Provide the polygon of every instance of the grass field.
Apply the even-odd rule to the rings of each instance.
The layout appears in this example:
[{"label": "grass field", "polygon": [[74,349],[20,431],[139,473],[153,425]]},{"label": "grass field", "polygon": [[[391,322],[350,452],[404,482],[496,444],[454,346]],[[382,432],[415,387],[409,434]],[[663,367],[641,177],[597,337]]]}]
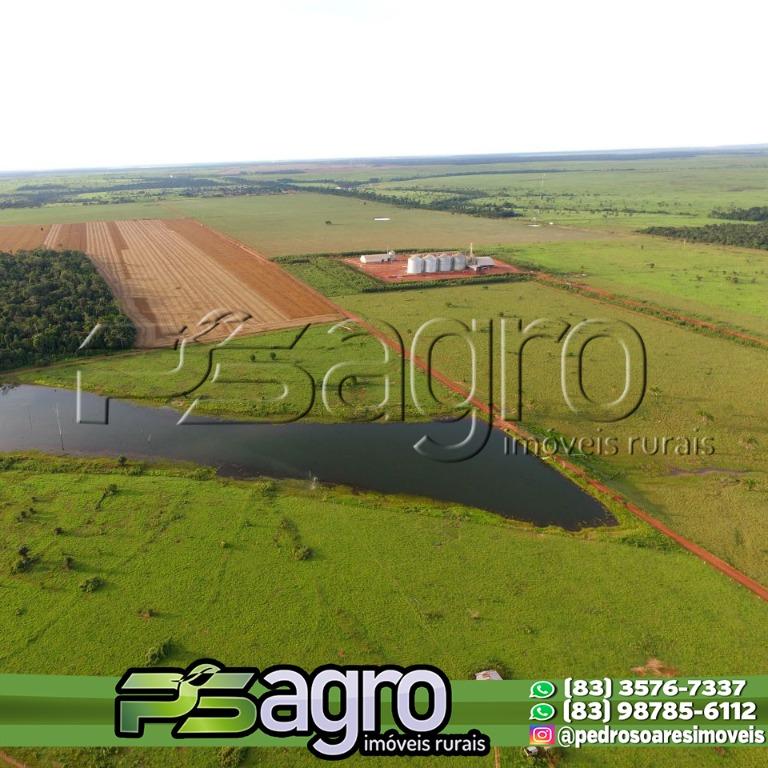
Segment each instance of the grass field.
[{"label": "grass field", "polygon": [[[766,615],[760,602],[694,558],[645,533],[643,547],[625,530],[586,531],[576,536],[531,530],[465,508],[324,488],[312,491],[305,483],[264,481],[240,482],[211,479],[201,470],[146,468],[140,464],[31,458],[4,462],[0,485],[2,558],[0,618],[6,628],[0,663],[4,671],[116,674],[168,640],[164,663],[183,664],[214,652],[231,664],[289,662],[311,667],[330,661],[415,663],[427,658],[457,679],[492,664],[517,677],[622,675],[654,656],[690,675],[762,670]],[[219,765],[216,753],[143,752],[144,765]],[[249,753],[243,765],[295,765],[307,762],[300,750]],[[717,765],[715,752],[702,750],[689,757],[680,751],[680,765]],[[646,756],[628,750],[612,757],[615,765],[651,765]],[[599,752],[568,755],[567,765],[601,765]],[[29,548],[30,568],[11,576],[21,545]],[[131,765],[131,758],[109,753],[99,765]],[[297,537],[310,551],[308,559],[296,559],[292,548]],[[731,756],[734,765],[756,765],[747,751]],[[80,585],[97,577],[102,583],[94,592],[84,592]],[[280,535],[288,520],[294,533],[290,539]],[[37,766],[32,750],[18,753]],[[88,765],[73,760],[65,751],[65,765]],[[588,621],[574,621],[574,605]],[[44,765],[58,753],[50,751],[41,759]],[[504,763],[518,764],[514,753]]]},{"label": "grass field", "polygon": [[[523,422],[540,431],[551,429],[570,436],[615,435],[624,447],[630,437],[711,437],[715,455],[676,455],[670,446],[667,455],[643,455],[639,443],[633,444],[634,456],[625,449],[615,456],[589,460],[608,482],[678,530],[760,580],[768,580],[768,559],[762,541],[768,480],[762,449],[768,442],[768,409],[764,395],[765,352],[728,341],[716,339],[544,285],[529,283],[454,288],[410,293],[356,295],[339,300],[346,308],[373,317],[392,317],[409,344],[413,329],[426,319],[437,317],[499,321],[502,313],[508,318],[521,317],[525,324],[539,318],[562,320],[572,325],[589,318],[621,319],[636,328],[645,343],[648,363],[647,391],[639,410],[623,421],[603,425],[583,420],[567,408],[560,390],[560,346],[546,339],[526,346],[523,388]],[[623,385],[623,360],[616,346],[608,342],[593,342],[586,350],[585,389],[595,399],[604,401],[618,396]],[[446,341],[434,359],[435,366],[462,382],[468,382],[468,359],[463,344]],[[481,372],[478,379],[484,387],[488,377]],[[481,370],[486,356],[478,355]],[[481,350],[485,335],[478,334]]]},{"label": "grass field", "polygon": [[324,258],[300,255],[289,257],[279,257],[278,261],[281,266],[296,277],[327,296],[332,297],[354,293],[377,287],[379,283],[376,279],[359,270],[352,269],[339,258],[330,257]]},{"label": "grass field", "polygon": [[[382,171],[337,173],[334,179],[364,182],[361,189],[395,197],[409,197],[423,203],[449,193],[476,194],[474,201],[508,203],[525,216],[576,226],[613,230],[638,229],[652,222],[672,225],[701,223],[709,218],[713,209],[767,204],[768,198],[768,160],[764,153],[748,156],[711,154],[691,157],[593,160],[561,159],[454,168],[454,173],[444,166],[421,168],[407,176],[402,168],[399,176]],[[298,181],[309,180],[304,174],[293,177]]]},{"label": "grass field", "polygon": [[[380,374],[389,373],[394,387],[399,378],[398,356],[391,356],[390,366],[381,365],[384,358],[382,344],[367,334],[349,335],[360,329],[350,323],[311,326],[304,334],[301,329],[290,329],[233,340],[219,350],[212,344],[192,344],[186,347],[183,358],[173,349],[139,351],[102,357],[70,359],[54,365],[27,369],[3,374],[0,381],[45,385],[71,389],[76,386],[77,372],[82,371],[82,386],[85,391],[159,406],[170,405],[182,413],[198,398],[195,413],[212,416],[229,416],[249,420],[291,420],[303,412],[315,389],[313,407],[307,417],[320,421],[338,421],[339,411],[328,412],[320,395],[320,386],[327,371],[334,364],[345,361],[356,363],[360,372],[358,379],[344,384],[344,399],[354,408],[381,403],[385,394],[385,384]],[[429,412],[434,417],[450,414],[450,403],[461,400],[437,384],[436,388],[449,406],[436,406]],[[399,398],[393,396],[388,411],[392,419],[400,418]],[[406,397],[406,418],[424,418]],[[423,400],[427,394],[426,377],[418,375],[417,388]],[[275,400],[284,392],[275,379],[279,376],[290,389],[285,399]],[[307,376],[298,367],[310,374],[315,384],[308,384]],[[214,377],[215,365],[220,365],[219,374]]]},{"label": "grass field", "polygon": [[756,250],[694,244],[637,235],[575,243],[554,243],[536,246],[514,246],[487,250],[495,256],[566,274],[571,279],[654,305],[675,310],[685,314],[712,320],[768,336],[768,255]]},{"label": "grass field", "polygon": [[150,218],[178,218],[178,216],[162,208],[156,203],[130,203],[132,204],[77,205],[51,205],[42,207],[22,208],[8,208],[0,211],[0,225],[26,225],[67,224],[96,221]]},{"label": "grass field", "polygon": [[[511,242],[525,242],[529,243],[578,238],[587,236],[569,229],[550,228],[545,230],[531,229],[523,222],[512,220],[495,220],[450,213],[408,209],[343,197],[306,193],[227,199],[197,199],[174,202],[171,210],[197,219],[254,247],[269,256],[309,253],[328,253],[368,249],[377,250],[397,249],[406,247],[437,248],[468,247],[469,243],[488,244]],[[391,221],[373,221],[377,217],[388,217]]]}]

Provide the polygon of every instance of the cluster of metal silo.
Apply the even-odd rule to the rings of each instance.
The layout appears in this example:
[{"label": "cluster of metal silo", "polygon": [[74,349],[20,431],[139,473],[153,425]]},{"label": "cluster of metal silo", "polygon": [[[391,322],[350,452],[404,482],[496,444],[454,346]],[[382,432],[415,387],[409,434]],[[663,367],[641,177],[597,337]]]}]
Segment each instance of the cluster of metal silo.
[{"label": "cluster of metal silo", "polygon": [[424,273],[434,273],[438,271],[438,261],[436,256],[430,253],[423,257],[424,265]]},{"label": "cluster of metal silo", "polygon": [[407,268],[406,273],[409,275],[424,273],[424,261],[422,257],[416,254],[409,256],[407,263]]},{"label": "cluster of metal silo", "polygon": [[407,265],[406,274],[411,275],[430,273],[458,271],[464,271],[467,267],[467,258],[465,254],[461,252],[452,253],[442,252],[440,253],[414,254],[409,257],[407,261]]}]

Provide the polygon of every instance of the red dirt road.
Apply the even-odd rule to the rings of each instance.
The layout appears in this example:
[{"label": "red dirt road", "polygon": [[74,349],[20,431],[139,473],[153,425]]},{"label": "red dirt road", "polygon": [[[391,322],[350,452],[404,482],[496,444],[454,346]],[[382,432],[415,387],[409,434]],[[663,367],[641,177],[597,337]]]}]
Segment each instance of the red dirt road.
[{"label": "red dirt road", "polygon": [[[768,589],[764,586],[696,543],[682,536],[623,496],[592,477],[582,468],[556,454],[552,458],[567,475],[579,477],[586,485],[624,507],[628,511],[705,562],[752,592],[763,600],[768,602]],[[523,440],[530,440],[534,437],[518,424],[501,418],[484,403],[476,398],[471,398],[469,402],[490,418],[495,426]],[[395,351],[399,353],[399,347],[392,339],[364,320],[350,312],[346,312],[347,317],[364,328]],[[469,395],[468,390],[446,375],[432,368],[431,375],[449,389],[465,398]],[[417,356],[408,355],[408,359],[412,361],[425,372],[430,370],[428,363]]]},{"label": "red dirt road", "polygon": [[0,760],[13,768],[28,768],[27,765],[17,760],[10,755],[3,751],[0,751]]}]

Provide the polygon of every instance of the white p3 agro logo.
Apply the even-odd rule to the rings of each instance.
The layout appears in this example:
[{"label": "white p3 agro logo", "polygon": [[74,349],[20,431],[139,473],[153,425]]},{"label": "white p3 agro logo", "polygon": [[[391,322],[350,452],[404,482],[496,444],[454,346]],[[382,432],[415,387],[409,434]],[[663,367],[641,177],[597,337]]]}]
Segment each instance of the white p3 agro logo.
[{"label": "white p3 agro logo", "polygon": [[[442,671],[430,666],[323,666],[310,674],[295,666],[270,667],[262,672],[252,667],[226,668],[215,660],[200,660],[186,668],[129,669],[116,686],[115,733],[122,738],[142,738],[147,723],[171,723],[173,738],[242,738],[258,730],[276,738],[308,737],[307,748],[318,757],[332,760],[346,758],[355,753],[391,755],[436,754],[488,754],[488,738],[477,732],[456,736],[439,736],[451,718],[451,684]],[[382,713],[388,708],[387,722],[394,726],[382,734]]]}]

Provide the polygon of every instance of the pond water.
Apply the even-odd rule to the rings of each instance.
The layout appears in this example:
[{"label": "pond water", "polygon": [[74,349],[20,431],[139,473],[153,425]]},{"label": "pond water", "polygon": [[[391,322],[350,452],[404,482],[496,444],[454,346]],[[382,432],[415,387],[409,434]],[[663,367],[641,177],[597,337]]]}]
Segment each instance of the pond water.
[{"label": "pond water", "polygon": [[[319,481],[388,493],[408,494],[477,507],[508,517],[541,525],[556,525],[573,530],[586,526],[616,523],[604,507],[541,460],[531,456],[505,454],[505,435],[494,429],[483,449],[470,460],[446,463],[423,457],[413,447],[425,434],[444,444],[460,441],[468,430],[468,422],[318,424],[307,422],[274,425],[224,422],[195,416],[193,423],[177,424],[181,414],[169,408],[144,407],[121,401],[110,401],[109,424],[76,423],[76,396],[73,391],[32,386],[19,386],[3,390],[0,396],[0,451],[36,450],[54,454],[85,454],[189,461],[216,467],[221,474],[230,476],[317,477]],[[83,418],[95,421],[103,419],[105,401],[98,396],[83,394]]]}]

